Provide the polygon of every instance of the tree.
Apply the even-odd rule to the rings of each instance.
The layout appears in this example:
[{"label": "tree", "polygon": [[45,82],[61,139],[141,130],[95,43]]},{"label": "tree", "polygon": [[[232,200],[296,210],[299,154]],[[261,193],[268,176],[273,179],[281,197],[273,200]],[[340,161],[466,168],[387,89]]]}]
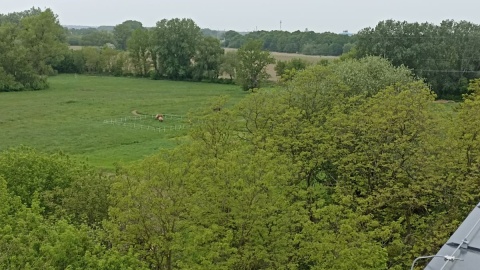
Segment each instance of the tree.
[{"label": "tree", "polygon": [[226,74],[229,76],[230,80],[234,80],[236,76],[236,71],[238,60],[236,51],[227,51],[222,57],[221,63],[220,70],[222,74]]},{"label": "tree", "polygon": [[219,76],[222,57],[224,54],[224,50],[220,46],[220,41],[213,37],[203,37],[197,46],[197,50],[196,54],[194,58],[193,75],[194,79],[200,80],[204,78],[208,80],[216,80]]},{"label": "tree", "polygon": [[115,41],[113,34],[111,32],[100,30],[96,30],[96,29],[92,31],[81,36],[81,45],[84,46],[98,46],[100,47],[105,45],[109,43],[114,45]]},{"label": "tree", "polygon": [[20,199],[9,192],[5,180],[0,177],[0,198],[3,202],[0,206],[0,268],[5,269],[102,269],[147,269],[131,252],[124,255],[115,250],[107,248],[101,244],[97,233],[87,226],[70,224],[66,219],[51,220],[42,216],[42,209],[35,197],[30,207],[22,204]]},{"label": "tree", "polygon": [[[341,244],[339,232],[344,221],[347,229],[357,226],[370,228],[353,237],[361,240],[353,245],[377,258],[374,262],[365,261],[356,265],[367,269],[386,266],[402,268],[409,261],[413,253],[405,253],[401,250],[430,251],[438,237],[427,242],[418,241],[433,231],[421,226],[426,223],[438,229],[439,219],[446,221],[439,213],[434,219],[422,209],[423,204],[433,205],[430,191],[440,195],[449,184],[441,185],[440,191],[430,189],[426,195],[420,192],[440,179],[432,172],[437,172],[435,158],[444,158],[439,152],[441,146],[433,114],[428,110],[434,97],[425,85],[414,80],[407,68],[394,68],[386,59],[374,58],[333,63],[326,66],[312,66],[300,72],[281,90],[263,90],[248,96],[240,105],[244,139],[258,148],[273,151],[273,155],[286,157],[293,175],[284,189],[288,191],[288,205],[300,204],[302,210],[295,226],[305,241],[299,241],[298,256],[299,264],[307,267],[351,269],[356,256],[349,259],[328,261],[328,256],[342,256],[344,247],[347,255],[349,249]],[[362,183],[390,183],[389,187],[368,195],[354,188],[360,188],[360,172],[367,180]],[[384,203],[377,214],[374,204],[387,198],[383,193],[394,199],[397,208],[382,212],[387,207]],[[386,159],[383,175],[377,175],[369,169],[362,173],[362,166],[380,166],[382,157]],[[330,228],[328,215],[322,211],[344,213],[353,211],[332,223],[338,223]],[[336,246],[333,253],[324,247],[329,238],[329,230],[335,230],[337,237],[331,240]],[[364,132],[341,127],[348,122]],[[394,177],[416,177],[411,180],[386,180]],[[402,173],[394,166],[404,166],[409,172]],[[400,220],[400,211],[403,206],[403,214],[409,221]],[[398,185],[409,184],[411,188],[401,189]],[[309,239],[322,239],[324,243],[316,243]],[[440,210],[449,203],[436,204]],[[357,155],[363,151],[367,152],[362,159]],[[347,189],[342,185],[347,182],[351,183]],[[356,226],[354,220],[364,220]],[[357,230],[341,233],[348,235]],[[413,239],[406,237],[411,232]],[[364,141],[355,145],[356,140]],[[375,138],[385,138],[377,142]],[[319,253],[326,257],[316,257]],[[353,117],[359,112],[359,118]],[[391,139],[398,144],[391,144]]]},{"label": "tree", "polygon": [[154,53],[158,62],[158,67],[157,71],[160,75],[170,79],[176,79],[174,80],[191,78],[191,72],[192,60],[195,56],[197,49],[196,49],[201,38],[201,34],[200,29],[192,19],[180,19],[176,18],[169,20],[165,19],[157,23],[154,29],[154,34],[152,44],[155,48],[155,52]]},{"label": "tree", "polygon": [[244,40],[244,36],[237,32],[232,30],[228,30],[230,31],[225,32],[223,36],[224,42],[224,44],[223,45],[228,48],[240,48],[243,44],[245,42]]},{"label": "tree", "polygon": [[84,223],[91,225],[100,223],[106,216],[108,208],[107,198],[109,191],[109,184],[108,180],[97,174],[90,168],[82,164],[78,164],[64,155],[51,155],[40,153],[28,148],[17,148],[0,153],[0,178],[5,179],[9,192],[16,197],[27,207],[31,207],[35,200],[38,206],[42,208],[42,213],[45,217],[70,218],[72,222],[79,224]]},{"label": "tree", "polygon": [[358,60],[354,59],[349,59],[331,66],[333,71],[349,88],[348,96],[353,96],[360,95],[370,97],[386,87],[399,83],[403,84],[415,81],[412,71],[404,66],[397,67],[391,64],[391,62],[383,58],[370,56],[372,57],[365,57]]},{"label": "tree", "polygon": [[29,10],[27,10],[19,12],[15,12],[7,14],[0,14],[0,24],[10,23],[16,25],[18,25],[23,18],[33,16],[39,15],[42,13],[42,9],[33,7]]},{"label": "tree", "polygon": [[150,53],[149,49],[150,45],[150,40],[148,30],[144,29],[136,29],[132,34],[127,43],[127,47],[129,52],[130,57],[135,68],[135,73],[139,75],[144,77],[148,74],[150,66]]},{"label": "tree", "polygon": [[56,17],[50,9],[43,11],[33,9],[30,11],[6,16],[4,22],[0,24],[0,53],[2,56],[0,59],[1,76],[5,78],[0,91],[15,91],[27,89],[43,89],[47,87],[46,76],[53,73],[52,65],[57,64],[61,61],[66,48],[64,41],[64,32]]},{"label": "tree", "polygon": [[64,29],[61,26],[55,14],[49,9],[47,9],[36,16],[30,16],[22,19],[21,24],[22,29],[21,36],[22,44],[28,48],[29,54],[29,58],[35,71],[40,75],[51,75],[53,71],[52,64],[55,64],[62,60],[62,56],[67,49],[65,41]]},{"label": "tree", "polygon": [[90,73],[101,73],[102,69],[101,64],[101,53],[99,48],[93,47],[83,47],[81,51],[82,51],[83,58],[84,60],[85,72]]},{"label": "tree", "polygon": [[0,91],[18,91],[26,89],[42,89],[46,87],[46,81],[36,73],[30,61],[28,61],[28,49],[17,41],[21,31],[15,25],[9,24],[2,24],[0,27],[0,52],[2,56],[0,59],[0,63],[1,69],[0,73],[4,79],[2,81]]},{"label": "tree", "polygon": [[138,253],[140,259],[146,263],[151,269],[173,269],[178,267],[187,254],[181,252],[190,251],[190,246],[194,244],[188,233],[190,218],[189,213],[193,206],[189,185],[188,167],[180,154],[167,154],[147,159],[137,166],[120,171],[113,189],[112,199],[113,205],[109,210],[110,219],[106,224],[108,239],[116,249],[127,255],[132,248]]},{"label": "tree", "polygon": [[[292,79],[292,76],[288,76],[289,74],[294,73],[298,71],[304,70],[308,65],[308,62],[299,58],[295,58],[288,61],[283,61],[279,60],[276,62],[275,69],[277,76],[282,77],[283,81],[287,81]],[[287,72],[287,76],[282,76]]]},{"label": "tree", "polygon": [[116,43],[118,47],[118,49],[125,50],[127,49],[127,45],[129,39],[132,35],[134,31],[139,29],[143,29],[143,26],[141,22],[131,20],[127,20],[122,23],[115,26],[113,31],[113,35],[116,41]]},{"label": "tree", "polygon": [[239,49],[237,53],[238,61],[236,82],[241,86],[243,90],[247,90],[260,87],[261,81],[267,79],[269,75],[267,74],[266,69],[267,65],[274,63],[274,58],[270,56],[270,53],[262,50],[262,42],[259,40],[255,41],[253,40],[248,42]]}]

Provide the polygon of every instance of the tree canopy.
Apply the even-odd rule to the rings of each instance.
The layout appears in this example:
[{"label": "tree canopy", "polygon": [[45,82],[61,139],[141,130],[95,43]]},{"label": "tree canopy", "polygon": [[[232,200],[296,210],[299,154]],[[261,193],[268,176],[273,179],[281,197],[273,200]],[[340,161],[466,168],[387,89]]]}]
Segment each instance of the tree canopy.
[{"label": "tree canopy", "polygon": [[269,76],[266,71],[266,65],[274,63],[273,57],[271,57],[269,52],[262,50],[262,41],[258,40],[252,40],[243,45],[238,51],[237,54],[236,80],[239,85],[244,89],[242,90],[247,90],[260,87],[261,82],[268,78]]},{"label": "tree canopy", "polygon": [[141,22],[130,20],[128,20],[124,22],[115,26],[113,32],[114,37],[116,41],[117,47],[122,50],[126,50],[127,48],[127,43],[128,39],[132,36],[133,32],[138,29],[143,29],[143,26]]},{"label": "tree canopy", "polygon": [[42,11],[37,9],[33,9],[29,11],[4,15],[0,15],[0,53],[2,56],[0,59],[0,91],[8,91],[35,90],[47,88],[46,76],[53,74],[52,66],[62,60],[63,52],[67,51],[64,41],[64,32],[57,19],[56,15],[49,9]]},{"label": "tree canopy", "polygon": [[463,21],[456,22],[451,20],[442,21],[439,25],[428,23],[412,23],[390,20],[379,22],[375,28],[365,28],[356,35],[357,39],[356,47],[358,56],[375,55],[387,58],[396,66],[403,65],[413,70],[414,74],[420,78],[424,78],[440,98],[449,98],[460,99],[462,94],[467,93],[468,81],[477,77],[480,70],[479,53],[476,48],[480,41],[480,26],[469,22]]}]

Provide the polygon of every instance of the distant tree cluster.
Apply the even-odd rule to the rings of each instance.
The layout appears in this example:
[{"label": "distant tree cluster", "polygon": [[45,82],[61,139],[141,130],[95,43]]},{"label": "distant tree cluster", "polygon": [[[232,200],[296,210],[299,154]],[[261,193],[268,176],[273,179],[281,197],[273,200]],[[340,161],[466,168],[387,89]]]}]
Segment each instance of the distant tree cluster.
[{"label": "distant tree cluster", "polygon": [[328,32],[322,33],[316,33],[312,31],[307,31],[303,32],[299,31],[292,32],[282,31],[257,31],[248,33],[244,35],[234,31],[227,31],[224,35],[224,46],[230,48],[239,48],[247,41],[251,39],[263,41],[263,49],[274,52],[297,53],[312,55],[321,55],[338,56],[350,50],[355,42],[355,37],[343,34],[337,34]]},{"label": "distant tree cluster", "polygon": [[50,9],[42,10],[33,8],[27,11],[2,15],[4,14],[0,14],[0,91],[16,91],[32,89],[33,90],[43,89],[47,87],[47,76],[55,73],[51,66],[57,63],[62,59],[63,53],[67,48],[64,40],[65,38],[63,29],[60,25],[55,14]]},{"label": "distant tree cluster", "polygon": [[116,44],[115,38],[112,31],[105,30],[101,30],[101,28],[84,28],[80,29],[65,29],[66,35],[66,39],[67,43],[71,46],[103,46],[106,44]]},{"label": "distant tree cluster", "polygon": [[93,47],[89,45],[78,50],[72,50],[66,53],[62,62],[58,63],[55,67],[60,73],[78,73],[149,77],[153,79],[162,79],[238,83],[245,90],[259,87],[269,77],[265,69],[268,64],[273,64],[274,60],[268,51],[262,50],[262,40],[253,40],[246,43],[236,52],[225,53],[218,38],[203,35],[200,29],[192,19],[172,19],[159,21],[155,28],[143,28],[140,22],[128,21],[116,26],[113,31],[113,35],[116,39],[114,43],[127,50],[125,51],[114,49],[107,45]]},{"label": "distant tree cluster", "polygon": [[191,80],[217,80],[220,75],[220,66],[224,52],[220,45],[220,41],[212,37],[207,37],[202,35],[199,27],[190,19],[171,19],[158,22],[156,27],[147,29],[143,27],[141,23],[134,21],[127,21],[114,27],[112,36],[117,49],[111,48],[108,44],[100,47],[84,47],[79,50],[72,50],[58,67],[61,72],[92,73],[119,75],[131,75],[156,79]]},{"label": "distant tree cluster", "polygon": [[477,47],[480,43],[480,26],[466,21],[457,22],[449,20],[444,21],[437,25],[429,23],[412,23],[388,20],[377,23],[376,28],[367,28],[359,32],[357,36],[356,52],[358,57],[369,55],[375,55],[387,58],[396,66],[404,65],[412,70],[417,77],[424,78],[440,98],[454,98],[459,99],[467,90],[469,80],[480,77],[480,51]]}]

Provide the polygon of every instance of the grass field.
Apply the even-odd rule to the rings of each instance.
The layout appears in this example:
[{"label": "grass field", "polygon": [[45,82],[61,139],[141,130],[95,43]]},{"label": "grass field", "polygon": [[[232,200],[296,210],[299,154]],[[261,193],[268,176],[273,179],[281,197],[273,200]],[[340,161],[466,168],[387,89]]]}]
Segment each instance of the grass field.
[{"label": "grass field", "polygon": [[[193,109],[198,109],[207,104],[214,97],[225,95],[229,96],[232,104],[242,98],[245,94],[238,86],[201,83],[162,81],[155,81],[144,79],[86,76],[60,75],[49,79],[51,87],[47,90],[39,91],[0,93],[0,151],[21,145],[30,146],[42,151],[51,152],[62,151],[72,156],[81,158],[94,165],[103,168],[112,168],[116,162],[131,162],[152,154],[160,149],[172,147],[185,139],[186,129],[174,129],[170,127],[185,125],[185,119],[172,116],[183,116]],[[150,116],[159,113],[166,114],[165,122],[159,123]],[[147,116],[142,119],[134,119],[134,110]],[[125,124],[117,125],[108,123],[122,118]],[[164,132],[157,129],[166,127]],[[143,128],[139,129],[140,124]]]}]

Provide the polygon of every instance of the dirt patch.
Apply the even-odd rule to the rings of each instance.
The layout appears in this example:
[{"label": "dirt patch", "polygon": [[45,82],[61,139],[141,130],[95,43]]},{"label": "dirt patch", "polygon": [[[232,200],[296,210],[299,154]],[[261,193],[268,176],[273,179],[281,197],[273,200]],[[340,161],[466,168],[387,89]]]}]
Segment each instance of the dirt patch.
[{"label": "dirt patch", "polygon": [[69,46],[69,49],[74,50],[80,50],[84,47],[82,46]]},{"label": "dirt patch", "polygon": [[136,116],[142,116],[142,114],[138,113],[138,111],[137,110],[133,110],[131,113]]},{"label": "dirt patch", "polygon": [[437,100],[433,102],[436,103],[443,104],[450,103],[455,103],[455,101],[451,100]]},{"label": "dirt patch", "polygon": [[[295,53],[287,53],[275,52],[271,52],[271,56],[273,56],[276,60],[287,61],[294,59],[302,59],[308,62],[312,63],[316,63],[323,59],[330,60],[336,59],[340,57],[334,56],[327,56],[311,55],[307,55]],[[239,49],[229,48],[224,48],[226,53],[227,52],[232,51],[236,51]]]}]

